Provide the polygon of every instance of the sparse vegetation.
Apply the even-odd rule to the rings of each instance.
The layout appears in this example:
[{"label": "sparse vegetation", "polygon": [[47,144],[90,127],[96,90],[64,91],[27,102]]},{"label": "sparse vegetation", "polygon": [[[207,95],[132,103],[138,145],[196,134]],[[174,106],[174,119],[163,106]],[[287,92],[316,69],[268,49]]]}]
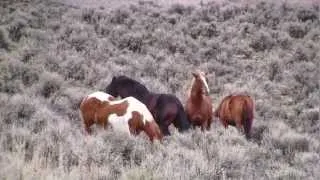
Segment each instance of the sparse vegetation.
[{"label": "sparse vegetation", "polygon": [[[319,71],[320,33],[319,4],[296,4],[287,2],[261,1],[248,3],[233,1],[212,2],[201,6],[196,5],[174,4],[170,6],[149,1],[141,1],[117,8],[105,9],[102,5],[94,7],[76,6],[51,0],[0,1],[0,179],[266,179],[320,179],[320,174]],[[200,68],[208,73],[210,88],[214,109],[227,94],[245,92],[252,96],[256,105],[251,141],[247,141],[244,136],[231,126],[225,130],[219,121],[215,120],[210,131],[203,134],[198,128],[182,135],[173,129],[173,135],[166,138],[162,144],[151,144],[143,134],[136,138],[130,138],[111,132],[103,131],[96,127],[93,136],[84,136],[78,107],[83,97],[90,92],[104,89],[114,75],[124,74],[140,81],[153,91],[165,93],[175,93],[184,104],[191,79],[190,71]]]}]

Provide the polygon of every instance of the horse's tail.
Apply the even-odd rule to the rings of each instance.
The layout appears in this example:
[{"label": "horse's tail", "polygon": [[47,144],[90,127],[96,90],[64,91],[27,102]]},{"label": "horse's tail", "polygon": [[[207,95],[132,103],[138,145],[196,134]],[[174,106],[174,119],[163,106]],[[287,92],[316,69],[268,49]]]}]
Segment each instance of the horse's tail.
[{"label": "horse's tail", "polygon": [[250,132],[253,120],[253,108],[252,104],[251,99],[245,99],[244,104],[242,116],[243,120],[243,125],[246,138],[249,139],[250,137]]},{"label": "horse's tail", "polygon": [[177,103],[178,105],[178,110],[177,114],[176,119],[180,125],[181,126],[177,129],[181,132],[187,131],[189,128],[190,130],[191,124],[186,113],[184,108],[181,103]]}]

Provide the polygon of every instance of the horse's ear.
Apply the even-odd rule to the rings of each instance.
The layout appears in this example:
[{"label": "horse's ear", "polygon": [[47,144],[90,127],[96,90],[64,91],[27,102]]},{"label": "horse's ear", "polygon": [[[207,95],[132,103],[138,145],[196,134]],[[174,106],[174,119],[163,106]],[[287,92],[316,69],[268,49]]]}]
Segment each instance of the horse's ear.
[{"label": "horse's ear", "polygon": [[192,74],[195,78],[196,77],[199,75],[195,72],[192,72]]},{"label": "horse's ear", "polygon": [[113,76],[112,81],[114,81],[118,78],[116,76]]}]

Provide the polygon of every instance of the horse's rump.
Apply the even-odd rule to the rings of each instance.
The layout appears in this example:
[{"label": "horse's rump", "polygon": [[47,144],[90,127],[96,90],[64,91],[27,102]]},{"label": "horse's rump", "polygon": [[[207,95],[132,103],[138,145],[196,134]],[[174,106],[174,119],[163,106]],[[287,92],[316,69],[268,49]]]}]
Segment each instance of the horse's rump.
[{"label": "horse's rump", "polygon": [[252,99],[248,96],[247,98],[246,96],[244,100],[245,104],[243,112],[243,125],[246,137],[249,138],[250,138],[250,133],[254,116],[253,113],[253,103]]},{"label": "horse's rump", "polygon": [[[160,119],[159,118],[161,124],[163,123],[167,126],[171,125],[169,124],[173,121],[174,126],[181,132],[182,132],[190,128],[190,123],[184,110],[184,108],[180,101],[176,96],[169,94],[159,94],[159,96],[158,101],[156,106],[158,111],[157,115],[158,115]],[[161,122],[166,118],[167,122]],[[171,122],[169,122],[167,121],[171,121]]]},{"label": "horse's rump", "polygon": [[[230,106],[231,96],[228,96],[224,98],[218,107],[215,112],[215,116],[220,118],[220,119],[225,127],[228,125],[228,121],[231,119],[232,119],[230,108]],[[231,124],[233,124],[232,122]]]},{"label": "horse's rump", "polygon": [[226,97],[222,99],[222,101],[218,107],[215,112],[215,116],[220,118],[220,120],[226,128],[229,124],[235,126],[239,129],[242,125],[246,138],[250,138],[250,132],[253,120],[253,110],[254,106],[253,101],[251,97],[247,95],[230,95]]}]

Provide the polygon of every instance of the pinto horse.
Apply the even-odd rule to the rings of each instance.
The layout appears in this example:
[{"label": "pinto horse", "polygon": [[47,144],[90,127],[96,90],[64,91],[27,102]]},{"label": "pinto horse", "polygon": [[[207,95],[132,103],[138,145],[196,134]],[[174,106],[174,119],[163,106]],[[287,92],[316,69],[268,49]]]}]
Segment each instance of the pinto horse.
[{"label": "pinto horse", "polygon": [[154,117],[160,128],[162,132],[165,136],[170,135],[169,129],[169,125],[173,123],[174,126],[181,132],[185,132],[190,128],[190,124],[183,106],[177,97],[173,95],[169,94],[160,94],[151,92],[143,85],[137,81],[126,76],[117,76],[119,77],[114,76],[110,84],[106,88],[106,92],[111,95],[115,97],[119,96],[123,98],[130,96],[132,96],[136,98],[140,101],[145,104]]},{"label": "pinto horse", "polygon": [[145,132],[151,141],[157,139],[161,141],[162,135],[160,129],[158,125],[155,121],[152,115],[144,104],[139,101],[133,97],[128,97],[120,100],[116,100],[113,96],[100,91],[97,91],[86,96],[82,101],[80,105],[80,110],[83,121],[85,127],[85,131],[89,134],[91,134],[91,130],[90,127],[95,123],[103,127],[105,130],[109,124],[115,130],[119,132],[124,132],[129,135],[138,135],[141,131]]},{"label": "pinto horse", "polygon": [[213,116],[218,117],[226,129],[227,128],[229,124],[230,125],[234,126],[240,131],[244,130],[245,135],[248,140],[250,137],[250,132],[254,116],[253,111],[254,106],[253,101],[251,97],[247,95],[230,95],[223,98],[223,99],[217,109],[215,111]]},{"label": "pinto horse", "polygon": [[210,130],[211,125],[213,117],[213,113],[211,99],[209,95],[209,88],[207,83],[207,79],[204,72],[198,70],[198,71],[192,73],[193,76],[191,88],[189,92],[188,98],[186,104],[186,108],[185,108],[189,119],[193,127],[200,126],[202,131],[206,130],[204,129]]}]

